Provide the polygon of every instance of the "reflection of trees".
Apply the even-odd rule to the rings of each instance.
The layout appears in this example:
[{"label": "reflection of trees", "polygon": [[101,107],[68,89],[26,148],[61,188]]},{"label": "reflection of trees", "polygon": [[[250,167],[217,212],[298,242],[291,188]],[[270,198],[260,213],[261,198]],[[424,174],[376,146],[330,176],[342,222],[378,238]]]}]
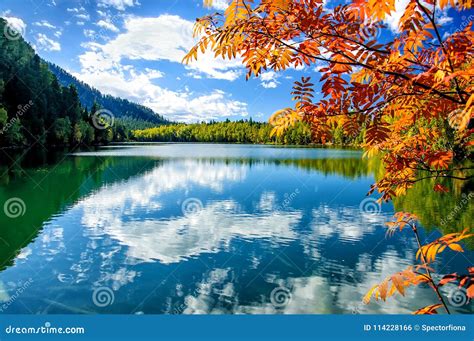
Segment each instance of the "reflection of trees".
[{"label": "reflection of trees", "polygon": [[326,175],[331,174],[341,175],[345,177],[353,179],[355,178],[369,176],[376,170],[379,163],[375,160],[363,160],[359,158],[343,158],[339,159],[321,159],[283,160],[282,164],[295,166],[302,169],[315,170],[320,172]]},{"label": "reflection of trees", "polygon": [[[47,154],[35,151],[34,155],[12,156],[9,167],[0,165],[0,209],[4,210],[2,205],[10,198],[17,197],[23,200],[26,206],[26,214],[14,219],[8,218],[1,210],[0,219],[0,269],[10,265],[21,249],[35,239],[45,222],[71,204],[99,187],[104,183],[109,183],[125,179],[153,167],[154,163],[150,164],[150,160],[142,159],[112,158],[64,158],[64,154]],[[2,160],[4,165],[6,160]]]},{"label": "reflection of trees", "polygon": [[[473,199],[474,200],[473,182],[459,181],[455,180],[451,181],[446,181],[442,184],[450,189],[449,193],[441,193],[432,191],[436,181],[433,179],[427,179],[422,182],[416,183],[414,187],[408,191],[405,196],[394,198],[393,202],[396,211],[404,211],[413,213],[418,216],[420,222],[426,229],[431,230],[438,227],[444,234],[454,232],[459,232],[466,228],[472,228],[472,224],[474,213]],[[469,239],[465,242],[471,246],[474,245],[473,241]],[[465,187],[461,187],[461,182]]]},{"label": "reflection of trees", "polygon": [[[458,232],[466,228],[471,228],[474,214],[474,181],[464,181],[445,179],[441,183],[450,190],[447,194],[433,191],[434,184],[441,181],[433,179],[427,179],[415,184],[413,188],[409,190],[405,196],[395,197],[393,201],[395,210],[414,213],[418,216],[422,225],[429,230],[436,228],[440,229],[443,233]],[[384,169],[379,159],[364,160],[357,158],[342,158],[340,159],[283,160],[279,162],[288,165],[293,165],[299,168],[319,171],[325,174],[336,174],[351,178],[374,175],[376,179],[380,179]],[[470,239],[468,243],[473,244]]]},{"label": "reflection of trees", "polygon": [[[247,206],[242,205],[244,194],[236,192],[226,192],[222,184],[253,185],[254,181],[246,182],[250,167],[260,167],[266,171],[276,167],[303,170],[299,173],[337,175],[341,182],[346,178],[366,182],[380,175],[380,161],[365,160],[353,155],[343,158],[287,158],[250,157],[244,158],[165,158],[104,156],[56,158],[47,155],[37,160],[26,158],[17,162],[22,167],[0,168],[0,210],[8,198],[19,197],[25,200],[27,208],[25,216],[15,219],[6,218],[0,211],[0,269],[10,266],[20,250],[38,236],[45,221],[48,227],[41,235],[55,235],[54,230],[66,227],[60,225],[83,226],[81,239],[74,240],[82,252],[70,257],[56,257],[69,269],[76,268],[88,273],[103,285],[124,290],[118,297],[134,298],[137,286],[124,286],[132,281],[139,271],[123,262],[124,258],[152,263],[157,271],[146,272],[139,284],[142,290],[151,292],[159,281],[168,280],[166,285],[144,305],[143,311],[156,313],[171,300],[178,312],[195,312],[203,309],[207,312],[263,313],[276,311],[269,301],[269,295],[276,286],[285,285],[292,290],[292,299],[284,311],[291,313],[348,313],[357,308],[361,298],[374,281],[412,262],[405,255],[406,250],[415,250],[414,241],[401,232],[373,249],[384,237],[385,230],[379,229],[389,217],[384,215],[365,215],[352,200],[349,206],[340,201],[332,205],[302,196],[291,209],[277,205],[283,187],[276,187],[274,200],[267,196],[269,188],[261,189],[261,200],[250,200]],[[441,194],[432,191],[433,181],[429,180],[418,184],[404,197],[394,199],[395,208],[416,213],[427,228],[440,227],[440,220],[455,206],[462,194],[472,190],[472,184],[462,188],[452,183],[453,193]],[[182,216],[180,204],[162,210],[157,204],[170,202],[178,189],[183,192],[194,187],[219,192],[193,217]],[[363,313],[408,312],[408,303],[431,300],[430,290],[421,289],[381,307],[373,306],[361,308]],[[468,227],[473,213],[471,203],[445,229]],[[116,250],[107,260],[102,258],[96,246],[109,248],[112,244]],[[283,243],[289,246],[278,258],[269,248]],[[160,269],[164,263],[173,273],[179,264],[180,269],[169,280]],[[214,269],[208,267],[199,257],[213,257]],[[176,296],[175,280],[182,285],[183,296]],[[232,254],[232,259],[227,262],[217,251]],[[21,273],[30,263],[16,268],[15,274]],[[93,246],[80,244],[84,240],[94,240]],[[65,303],[75,305],[75,300],[65,296]],[[97,241],[97,235],[105,232],[109,236]],[[53,217],[67,208],[69,214]],[[243,288],[241,283],[249,283],[249,288]],[[48,250],[57,247],[48,243]],[[260,243],[248,243],[258,238]],[[269,276],[258,276],[265,271]],[[226,250],[220,245],[230,245]],[[36,261],[46,259],[39,256]]]},{"label": "reflection of trees", "polygon": [[378,167],[380,163],[376,160],[363,160],[357,157],[355,158],[340,158],[333,159],[329,158],[311,159],[273,159],[269,158],[265,159],[251,158],[200,158],[192,159],[200,162],[207,163],[210,165],[216,165],[220,163],[242,165],[248,166],[250,167],[260,165],[279,165],[298,168],[310,171],[316,171],[326,175],[334,174],[343,176],[347,178],[355,179],[360,177],[371,176]]},{"label": "reflection of trees", "polygon": [[[25,202],[27,214],[13,220],[0,213],[0,268],[8,266],[22,249],[36,237],[46,221],[63,210],[69,205],[100,187],[105,183],[111,184],[145,172],[155,167],[157,162],[173,162],[168,160],[154,160],[142,157],[64,157],[64,153],[59,152],[55,153],[37,150],[26,155],[15,155],[5,156],[0,167],[0,204],[13,197],[21,198]],[[279,165],[320,172],[324,174],[339,174],[346,177],[353,178],[371,175],[370,164],[358,158],[324,159],[269,159],[235,158],[205,158],[194,160],[209,165],[225,164],[242,165],[250,167],[260,165]]]},{"label": "reflection of trees", "polygon": [[[173,161],[169,159],[154,159],[147,157],[121,157],[109,156],[87,157],[66,157],[60,152],[56,153],[36,152],[19,157],[12,155],[0,159],[0,209],[3,209],[3,203],[10,198],[18,197],[26,202],[27,214],[13,220],[0,213],[0,269],[11,263],[20,250],[35,238],[45,222],[74,202],[101,187],[104,183],[111,184],[143,173],[156,167],[158,163],[162,165]],[[470,226],[474,214],[471,200],[443,226],[440,222],[458,207],[464,195],[469,194],[473,189],[472,183],[465,184],[462,188],[458,182],[443,183],[453,191],[449,193],[438,193],[433,191],[434,180],[430,179],[419,183],[403,197],[395,198],[394,205],[396,211],[414,212],[426,228],[440,228],[446,233],[460,230]],[[352,156],[339,158],[271,158],[266,157],[242,158],[193,158],[193,161],[202,163],[209,166],[222,164],[252,167],[262,165],[293,167],[311,172],[317,172],[327,175],[338,175],[352,179],[363,177],[371,177],[380,178],[382,170],[380,161],[376,159],[367,160]]]}]

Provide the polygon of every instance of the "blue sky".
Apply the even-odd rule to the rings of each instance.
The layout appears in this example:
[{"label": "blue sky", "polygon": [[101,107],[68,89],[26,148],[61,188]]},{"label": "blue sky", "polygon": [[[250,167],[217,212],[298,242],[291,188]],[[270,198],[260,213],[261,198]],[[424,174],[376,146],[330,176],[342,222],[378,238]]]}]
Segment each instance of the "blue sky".
[{"label": "blue sky", "polygon": [[[145,105],[173,120],[192,122],[204,120],[246,119],[265,120],[275,111],[287,106],[291,106],[290,93],[293,81],[303,75],[310,75],[319,80],[318,67],[307,67],[303,70],[292,69],[282,73],[267,72],[259,79],[245,80],[245,71],[238,61],[214,60],[210,54],[201,57],[198,62],[188,66],[180,64],[185,51],[193,45],[192,28],[195,19],[207,13],[225,9],[227,0],[215,0],[213,9],[202,8],[202,0],[0,0],[0,14],[22,30],[24,36],[42,57],[62,67],[80,79],[105,93],[125,98]],[[462,25],[467,20],[452,10],[439,12],[439,19],[447,31]],[[387,36],[396,31],[399,15],[409,0],[399,0],[396,13],[387,20]],[[334,6],[335,0],[326,0],[326,7]]]}]

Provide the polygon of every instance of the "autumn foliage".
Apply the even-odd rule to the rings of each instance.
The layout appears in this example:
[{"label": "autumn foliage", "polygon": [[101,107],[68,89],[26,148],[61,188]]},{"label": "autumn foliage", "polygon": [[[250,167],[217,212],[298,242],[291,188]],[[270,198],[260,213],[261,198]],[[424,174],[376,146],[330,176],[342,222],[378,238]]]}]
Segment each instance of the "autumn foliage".
[{"label": "autumn foliage", "polygon": [[447,234],[427,244],[422,245],[417,228],[417,218],[415,215],[403,212],[399,212],[394,215],[394,220],[386,224],[388,228],[387,234],[391,235],[408,227],[413,231],[418,245],[418,250],[416,254],[416,259],[420,262],[417,265],[411,266],[400,272],[391,275],[386,278],[380,283],[373,286],[368,292],[364,298],[364,302],[368,304],[373,296],[376,300],[380,299],[384,301],[397,293],[404,296],[407,288],[421,284],[427,284],[436,294],[441,303],[428,306],[417,310],[413,314],[437,314],[437,309],[443,307],[449,314],[449,309],[439,289],[447,283],[454,283],[466,291],[467,300],[474,298],[474,266],[468,269],[469,274],[465,275],[458,275],[457,273],[445,275],[438,283],[433,276],[434,269],[431,266],[438,255],[447,249],[457,252],[465,252],[459,242],[465,239],[473,237],[466,229],[459,233],[453,233]]},{"label": "autumn foliage", "polygon": [[[342,127],[346,135],[355,135],[365,130],[365,146],[367,156],[382,155],[386,169],[385,176],[371,189],[381,191],[383,200],[402,194],[421,178],[431,177],[439,179],[449,177],[464,179],[469,177],[464,170],[457,169],[454,161],[466,157],[472,142],[472,130],[470,126],[474,108],[474,70],[473,63],[474,35],[471,22],[443,39],[437,20],[437,12],[450,6],[459,11],[467,11],[473,6],[471,0],[410,0],[399,22],[399,33],[395,36],[380,33],[386,31],[383,21],[395,8],[395,0],[354,0],[350,5],[342,5],[330,10],[323,7],[323,0],[232,0],[224,14],[217,13],[197,20],[194,34],[201,39],[185,58],[184,62],[190,62],[207,50],[224,59],[241,58],[247,70],[247,77],[258,76],[267,69],[278,71],[303,65],[319,68],[323,99],[313,102],[314,84],[308,76],[295,83],[293,94],[294,106],[277,111],[271,119],[276,134],[280,134],[296,121],[303,120],[311,124],[314,140],[323,143],[330,139],[334,126]],[[439,143],[448,133],[454,136],[449,143]],[[445,188],[436,186],[441,192]]]},{"label": "autumn foliage", "polygon": [[[332,9],[325,8],[323,0],[230,0],[225,13],[216,13],[197,20],[194,34],[200,39],[183,60],[187,63],[199,58],[200,53],[211,52],[218,58],[231,59],[240,58],[247,69],[247,78],[257,77],[267,70],[281,71],[293,67],[306,66],[310,73],[319,74],[322,99],[315,101],[315,83],[308,75],[295,82],[292,94],[294,106],[278,110],[270,119],[274,134],[280,135],[297,121],[304,121],[310,124],[314,141],[324,143],[330,140],[335,127],[342,128],[346,135],[353,136],[364,132],[364,148],[368,157],[377,155],[383,159],[385,170],[383,177],[372,187],[369,193],[378,190],[385,201],[405,193],[415,182],[428,178],[435,178],[434,191],[447,192],[440,180],[444,178],[467,180],[472,178],[472,169],[460,166],[460,161],[471,157],[474,107],[474,34],[471,21],[451,34],[442,34],[437,14],[448,7],[464,14],[474,6],[472,0],[410,0],[400,19],[397,34],[389,33],[383,21],[395,10],[395,0],[354,0],[346,5],[340,5]],[[434,280],[430,266],[438,254],[447,249],[462,253],[461,240],[473,236],[466,231],[446,235],[426,245],[420,244],[415,217],[406,213],[399,213],[389,225],[389,234],[410,225],[418,242],[417,264],[389,277],[372,288],[365,298],[366,303],[373,297],[384,300],[397,293],[404,295],[406,287],[425,283],[437,293],[440,303],[417,310],[417,314],[434,314],[441,306],[449,311],[438,288],[447,283],[457,281],[459,286],[465,286],[469,297],[473,297],[474,285],[471,281],[473,268],[469,268],[469,275],[450,274],[438,283]],[[205,5],[210,5],[213,0],[204,0]]]}]

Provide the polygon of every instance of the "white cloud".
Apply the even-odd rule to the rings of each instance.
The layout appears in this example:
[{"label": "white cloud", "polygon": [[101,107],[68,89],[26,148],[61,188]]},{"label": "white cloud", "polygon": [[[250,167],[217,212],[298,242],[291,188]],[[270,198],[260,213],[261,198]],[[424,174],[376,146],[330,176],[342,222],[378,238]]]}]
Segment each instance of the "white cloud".
[{"label": "white cloud", "polygon": [[436,23],[440,26],[442,26],[450,23],[453,22],[453,18],[449,16],[448,15],[448,8],[445,8],[445,9],[441,11],[442,10],[437,9],[436,14]]},{"label": "white cloud", "polygon": [[[78,78],[108,94],[128,99],[150,107],[157,112],[175,120],[189,122],[215,120],[225,117],[235,116],[244,117],[248,115],[247,104],[234,99],[228,94],[218,89],[210,89],[205,93],[195,94],[184,86],[183,90],[172,91],[154,84],[153,80],[164,75],[159,71],[150,69],[140,72],[130,65],[125,65],[124,61],[133,60],[158,61],[162,60],[180,64],[186,52],[196,43],[192,36],[193,23],[173,15],[163,15],[155,18],[143,18],[131,17],[126,20],[124,26],[125,32],[104,44],[93,42],[81,44],[86,50],[79,58],[82,68]],[[200,55],[199,62],[186,66],[189,76],[198,78],[205,74],[209,78],[233,80],[240,76],[241,68],[241,61],[232,61],[214,60],[211,54]],[[84,35],[91,36],[94,32],[84,31]]]},{"label": "white cloud", "polygon": [[314,64],[314,69],[313,67],[314,72],[318,72],[318,73],[322,71],[320,70],[324,68],[327,67],[327,62],[322,61],[320,60],[316,60],[316,62]]},{"label": "white cloud", "polygon": [[[164,264],[176,263],[204,253],[214,253],[232,242],[236,238],[272,240],[276,242],[292,240],[296,237],[295,227],[302,218],[302,211],[289,212],[280,209],[262,210],[259,214],[251,215],[241,211],[239,203],[231,199],[203,203],[203,208],[194,214],[178,216],[168,220],[142,222],[132,219],[127,221],[121,218],[124,210],[131,216],[145,207],[155,211],[160,210],[163,205],[164,194],[178,190],[184,190],[193,185],[204,186],[220,193],[227,184],[240,182],[248,176],[246,167],[235,167],[235,165],[218,164],[211,168],[207,164],[193,160],[188,160],[158,167],[142,176],[126,183],[114,184],[86,198],[75,207],[83,212],[81,222],[91,233],[100,230],[127,247],[127,256],[139,262],[152,262],[157,260]],[[186,226],[186,233],[182,232],[182,226]]]},{"label": "white cloud", "polygon": [[27,24],[21,19],[16,17],[6,16],[5,17],[5,13],[3,13],[2,16],[7,22],[10,27],[23,35],[26,31]]},{"label": "white cloud", "polygon": [[100,7],[113,7],[117,9],[122,11],[126,9],[126,7],[132,7],[141,4],[136,0],[99,0],[98,3]]},{"label": "white cloud", "polygon": [[402,16],[410,0],[396,0],[395,5],[395,11],[391,13],[391,15],[386,17],[385,22],[388,26],[392,32],[398,32],[399,30],[399,23]]},{"label": "white cloud", "polygon": [[119,29],[112,23],[104,20],[100,20],[100,21],[96,23],[96,25],[102,28],[115,32],[119,32]]},{"label": "white cloud", "polygon": [[61,46],[59,42],[53,40],[47,37],[45,34],[39,33],[36,37],[36,46],[38,50],[51,51],[59,51],[61,50]]},{"label": "white cloud", "polygon": [[82,26],[85,24],[84,21],[88,21],[90,20],[90,16],[87,12],[85,8],[81,6],[82,7],[66,8],[67,12],[72,13],[74,13],[74,15],[78,20],[77,25]]},{"label": "white cloud", "polygon": [[[148,69],[150,68],[145,68],[146,76],[147,74],[148,79],[156,79],[164,77],[164,73],[158,70]],[[132,74],[134,71],[132,68],[131,70]]]},{"label": "white cloud", "polygon": [[[392,32],[397,33],[399,32],[399,23],[401,18],[404,13],[406,8],[410,1],[411,0],[396,0],[395,5],[395,11],[391,13],[391,15],[386,17],[385,22],[388,26]],[[448,8],[441,10],[437,4],[436,12],[437,24],[442,26],[453,21],[453,18],[447,15]],[[426,7],[430,5],[424,4]]]},{"label": "white cloud", "polygon": [[269,89],[272,88],[276,88],[280,84],[277,80],[280,76],[280,74],[279,74],[274,71],[269,71],[261,74],[260,77],[262,87]]},{"label": "white cloud", "polygon": [[76,18],[83,20],[88,21],[90,20],[90,16],[89,14],[85,14],[84,13],[76,15]]},{"label": "white cloud", "polygon": [[[115,39],[108,42],[107,44],[98,46],[100,51],[96,52],[102,56],[96,58],[111,60],[110,61],[118,64],[122,59],[143,60],[153,61],[160,60],[164,60],[177,63],[181,63],[186,53],[196,42],[192,35],[193,23],[174,15],[162,15],[158,17],[146,18],[130,17],[125,22],[125,33],[118,35]],[[231,81],[237,79],[241,74],[241,69],[242,65],[239,59],[230,61],[221,59],[215,59],[212,53],[200,54],[198,61],[192,63],[186,66],[192,76],[203,74],[210,78],[229,80]]]},{"label": "white cloud", "polygon": [[88,38],[92,39],[94,38],[96,34],[94,30],[88,29],[84,29],[83,32],[84,36],[86,36]]},{"label": "white cloud", "polygon": [[33,23],[33,25],[40,27],[44,27],[52,29],[56,29],[56,26],[53,25],[46,20],[41,20],[41,21]]},{"label": "white cloud", "polygon": [[160,71],[147,69],[143,72],[138,72],[132,67],[119,65],[106,59],[94,59],[98,56],[92,52],[81,60],[84,66],[94,66],[90,68],[84,68],[80,74],[75,74],[75,76],[105,93],[131,100],[152,108],[156,112],[164,115],[173,120],[187,122],[217,120],[224,117],[237,116],[247,116],[247,104],[233,99],[226,93],[220,90],[212,90],[205,94],[196,95],[187,88],[181,91],[172,91],[153,84],[152,80],[164,76]]},{"label": "white cloud", "polygon": [[276,79],[277,73],[273,71],[270,71],[262,73],[260,77],[262,81],[270,81]]},{"label": "white cloud", "polygon": [[271,81],[269,82],[262,82],[262,86],[265,88],[269,89],[273,88],[277,88],[278,84],[276,81]]},{"label": "white cloud", "polygon": [[219,10],[226,10],[229,4],[229,0],[214,0],[211,7],[216,9]]}]

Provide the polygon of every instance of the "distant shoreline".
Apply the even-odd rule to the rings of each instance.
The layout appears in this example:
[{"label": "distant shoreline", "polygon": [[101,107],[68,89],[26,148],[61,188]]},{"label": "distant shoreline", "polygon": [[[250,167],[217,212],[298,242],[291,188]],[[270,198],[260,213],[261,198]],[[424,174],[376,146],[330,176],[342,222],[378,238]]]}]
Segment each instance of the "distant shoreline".
[{"label": "distant shoreline", "polygon": [[322,144],[319,144],[295,145],[272,143],[249,143],[227,142],[205,142],[201,141],[191,142],[185,142],[163,141],[126,141],[124,142],[112,142],[107,145],[97,146],[100,147],[114,146],[127,145],[145,145],[168,144],[192,144],[207,145],[205,144],[214,145],[238,145],[242,146],[246,145],[251,146],[271,146],[285,148],[312,148],[319,149],[317,148],[326,149],[349,149],[360,150],[361,148],[355,145]]}]

